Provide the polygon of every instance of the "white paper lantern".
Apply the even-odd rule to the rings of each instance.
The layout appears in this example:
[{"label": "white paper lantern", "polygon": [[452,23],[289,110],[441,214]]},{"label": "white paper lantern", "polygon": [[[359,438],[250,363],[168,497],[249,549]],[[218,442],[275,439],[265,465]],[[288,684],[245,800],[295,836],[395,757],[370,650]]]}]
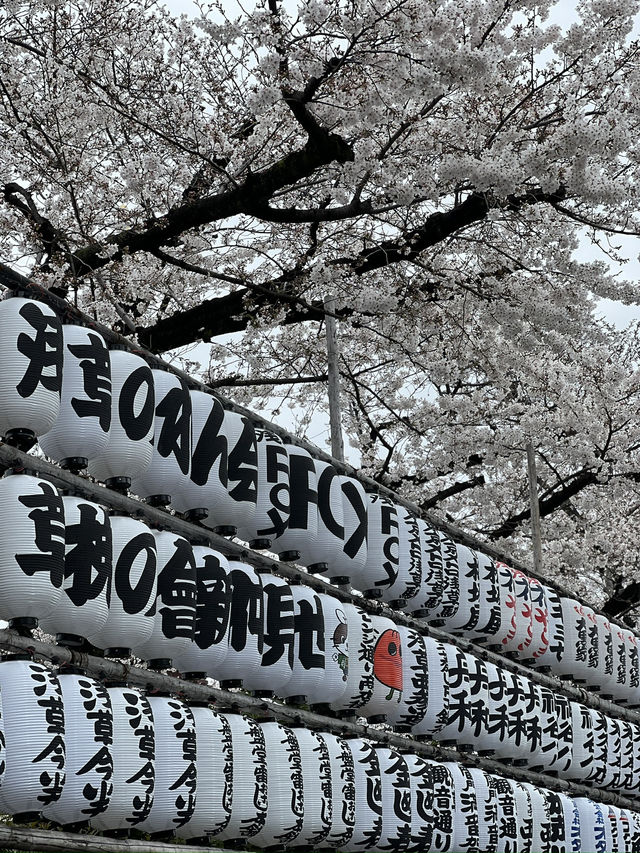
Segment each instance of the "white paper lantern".
[{"label": "white paper lantern", "polygon": [[[324,676],[321,683],[312,686],[306,693],[307,702],[311,705],[317,706],[317,710],[324,711],[332,703],[339,701],[346,691],[349,671],[350,656],[349,649],[348,626],[345,608],[340,600],[330,595],[319,593],[318,597],[321,603],[324,625]],[[358,666],[357,662],[354,658],[354,665]]]},{"label": "white paper lantern", "polygon": [[396,705],[391,705],[387,714],[387,721],[400,731],[409,731],[422,721],[427,712],[429,679],[427,652],[423,636],[413,629],[398,625],[397,630],[400,636],[400,647],[402,651],[402,678],[403,688],[400,702]]},{"label": "white paper lantern", "polygon": [[469,636],[475,638],[477,642],[493,644],[501,637],[502,617],[498,566],[492,559],[481,552],[477,552],[478,570],[478,580],[479,614],[477,623],[475,627],[464,632]]},{"label": "white paper lantern", "polygon": [[394,623],[385,617],[372,615],[371,620],[373,628],[373,676],[374,682],[373,691],[369,699],[360,709],[361,715],[369,718],[369,722],[383,722],[392,708],[400,703],[403,691],[403,678],[401,637]]},{"label": "white paper lantern", "polygon": [[579,602],[572,599],[561,598],[564,628],[564,650],[553,671],[562,675],[571,675],[576,682],[583,683],[588,676],[588,646],[587,623],[585,609]]},{"label": "white paper lantern", "polygon": [[328,750],[330,765],[332,812],[331,817],[331,829],[324,842],[325,847],[341,850],[349,843],[353,834],[356,818],[356,800],[354,758],[347,741],[330,733],[323,733],[322,736]]},{"label": "white paper lantern", "polygon": [[189,475],[183,482],[182,487],[172,498],[172,507],[187,516],[197,520],[206,518],[209,506],[216,504],[226,496],[228,458],[227,439],[222,429],[224,417],[224,409],[221,402],[214,396],[198,390],[190,390],[192,438],[191,443],[191,455]]},{"label": "white paper lantern", "polygon": [[382,597],[383,590],[391,586],[396,580],[399,568],[398,505],[389,499],[377,493],[367,493],[367,557],[361,573],[353,577],[354,587],[367,593],[368,596],[378,598]]},{"label": "white paper lantern", "polygon": [[429,763],[422,757],[407,753],[404,758],[408,769],[411,793],[411,840],[407,850],[419,852],[430,850],[433,836],[433,775]]},{"label": "white paper lantern", "polygon": [[422,546],[417,518],[407,509],[401,505],[397,505],[396,509],[398,544],[398,568],[396,576],[392,584],[383,588],[381,597],[392,606],[402,610],[407,606],[407,602],[415,598],[420,589],[422,577]]},{"label": "white paper lantern", "polygon": [[535,715],[530,730],[530,746],[531,750],[530,763],[530,768],[542,771],[553,768],[557,761],[558,743],[557,735],[558,729],[558,715],[553,691],[545,686],[530,683],[530,688],[535,698],[532,703],[534,707],[533,714]]},{"label": "white paper lantern", "polygon": [[589,709],[589,713],[592,719],[593,737],[593,749],[591,762],[587,781],[596,786],[602,786],[607,778],[608,753],[609,745],[609,727],[607,724],[607,717],[601,712],[594,709]]},{"label": "white paper lantern", "polygon": [[146,499],[152,504],[164,506],[170,503],[173,496],[184,491],[189,478],[191,459],[191,398],[186,383],[177,376],[163,369],[152,369],[155,406],[153,442],[151,461],[145,469],[132,479],[131,488],[134,493]]},{"label": "white paper lantern", "polygon": [[618,816],[618,836],[620,849],[626,853],[631,853],[632,845],[633,820],[630,812],[625,809],[616,809]]},{"label": "white paper lantern", "polygon": [[281,560],[300,562],[303,566],[314,562],[314,551],[313,546],[318,534],[318,501],[317,478],[314,460],[306,450],[295,445],[285,444],[288,456],[290,491],[290,513],[287,529],[274,539],[272,547]]},{"label": "white paper lantern", "polygon": [[579,782],[588,779],[591,767],[594,747],[593,721],[590,713],[590,709],[574,701],[570,701],[570,709],[572,736],[572,751],[570,765],[565,769],[559,769],[559,775],[563,778]]},{"label": "white paper lantern", "polygon": [[0,302],[0,363],[2,367],[0,374],[0,434],[10,443],[27,450],[34,444],[36,438],[52,428],[60,410],[63,356],[62,324],[54,311],[45,304],[20,297],[11,297]]},{"label": "white paper lantern", "polygon": [[562,794],[558,794],[563,808],[565,823],[565,846],[569,851],[580,851],[580,833],[579,812],[572,797]]},{"label": "white paper lantern", "polygon": [[0,694],[2,698],[2,729],[4,737],[0,737],[0,768],[2,772],[0,790],[0,808],[4,814],[34,817],[61,797],[65,779],[65,720],[62,694],[58,678],[42,664],[17,658],[0,661]]},{"label": "white paper lantern", "polygon": [[283,441],[274,433],[263,427],[255,426],[257,462],[257,493],[255,511],[251,517],[251,521],[238,529],[238,536],[248,542],[252,549],[268,548],[273,539],[283,534],[288,525],[290,509],[289,457]]},{"label": "white paper lantern", "polygon": [[93,478],[119,488],[130,487],[131,480],[144,472],[151,462],[153,447],[155,399],[152,371],[141,357],[124,350],[112,350],[110,354],[112,391],[112,404],[108,443],[98,455],[89,460],[88,471]]},{"label": "white paper lantern", "polygon": [[507,696],[507,685],[506,672],[488,661],[483,663],[487,681],[486,708],[486,714],[484,727],[476,738],[476,748],[480,755],[491,755],[496,754],[503,757],[511,757],[512,751],[509,747],[509,710]]},{"label": "white paper lantern", "polygon": [[[589,663],[590,667],[589,682],[592,687],[598,690],[603,698],[612,698],[615,691],[616,674],[615,669],[616,663],[615,659],[614,636],[610,622],[604,615],[593,613],[589,616],[590,624],[588,628],[590,640],[597,639],[597,653],[589,654]],[[597,666],[592,665],[597,659]]]},{"label": "white paper lantern", "polygon": [[231,784],[232,796],[229,823],[216,835],[219,840],[239,841],[253,837],[265,827],[267,813],[268,791],[268,772],[267,755],[263,727],[252,720],[237,714],[224,714],[231,732],[233,761]]},{"label": "white paper lantern", "polygon": [[625,629],[624,634],[627,651],[627,660],[629,693],[630,697],[629,704],[636,707],[640,704],[640,644],[634,633]]},{"label": "white paper lantern", "polygon": [[607,831],[607,850],[621,850],[621,840],[619,837],[619,827],[618,810],[611,806],[603,805],[603,809]]},{"label": "white paper lantern", "polygon": [[449,679],[447,645],[426,635],[423,639],[427,660],[426,670],[427,676],[427,706],[423,719],[414,724],[413,733],[416,737],[430,737],[441,731],[447,723],[448,719],[449,697]]},{"label": "white paper lantern", "polygon": [[498,589],[500,601],[500,631],[493,642],[489,641],[489,648],[495,648],[502,653],[517,653],[527,640],[531,626],[530,612],[523,611],[522,602],[517,602],[516,571],[500,561],[497,565],[498,577]]},{"label": "white paper lantern", "polygon": [[435,739],[445,744],[470,746],[472,741],[469,723],[469,702],[470,688],[467,656],[463,651],[449,644],[444,644],[447,658],[447,665],[448,677],[447,681],[448,695],[448,708],[447,723],[440,731],[434,734]]},{"label": "white paper lantern", "polygon": [[429,622],[435,626],[448,625],[451,619],[455,618],[460,602],[460,587],[458,563],[458,553],[456,544],[443,531],[438,531],[441,544],[443,588],[440,602],[429,616]]},{"label": "white paper lantern", "polygon": [[368,508],[367,495],[364,488],[356,479],[340,474],[339,479],[342,495],[344,528],[345,532],[343,546],[339,553],[334,568],[329,564],[329,571],[325,573],[327,577],[332,578],[337,583],[350,583],[355,586],[354,579],[363,577],[366,568],[368,547],[367,542],[368,520],[367,514]]},{"label": "white paper lantern", "polygon": [[447,630],[463,634],[471,632],[478,624],[480,613],[479,574],[479,566],[477,553],[464,545],[456,544],[457,556],[457,565],[459,596],[458,606],[455,613],[448,618],[445,623]]},{"label": "white paper lantern", "polygon": [[531,596],[531,579],[524,573],[518,570],[513,570],[516,600],[517,619],[522,625],[526,625],[527,629],[523,639],[514,651],[516,657],[522,660],[532,660],[533,626],[533,616]]},{"label": "white paper lantern", "polygon": [[113,737],[112,755],[113,759],[113,787],[107,808],[91,819],[92,827],[103,830],[124,829],[134,827],[147,818],[153,804],[155,777],[155,742],[153,718],[148,700],[139,690],[122,685],[107,687],[112,711]]},{"label": "white paper lantern", "polygon": [[498,737],[497,744],[494,740],[494,748],[496,755],[505,758],[531,761],[531,753],[537,749],[540,739],[539,723],[537,713],[537,702],[539,698],[530,680],[514,673],[503,670],[500,677],[504,684],[505,710],[498,709],[497,713],[489,717],[489,726]]},{"label": "white paper lantern", "polygon": [[[299,747],[301,763],[304,809],[303,807],[303,823],[297,841],[301,846],[324,847],[324,842],[331,830],[333,809],[330,755],[323,734],[300,727],[295,727],[294,732]],[[340,804],[336,802],[335,807],[339,808]]]},{"label": "white paper lantern", "polygon": [[635,742],[640,734],[640,726],[622,720],[618,720],[620,731],[620,748],[619,775],[616,781],[617,790],[623,790],[632,791],[636,789],[637,783],[637,778],[634,770],[636,750]]},{"label": "white paper lantern", "polygon": [[233,746],[230,726],[226,717],[203,705],[191,704],[190,708],[194,720],[196,741],[196,787],[195,808],[190,818],[176,831],[180,837],[188,839],[215,836],[224,830],[228,824],[231,816],[233,792]]},{"label": "white paper lantern", "polygon": [[474,768],[469,768],[469,773],[471,777],[477,805],[479,840],[479,850],[496,853],[498,846],[499,829],[498,824],[498,801],[495,778],[480,769]]},{"label": "white paper lantern", "polygon": [[556,672],[557,663],[564,654],[565,638],[562,598],[557,591],[545,585],[544,592],[547,608],[547,631],[548,639],[547,648],[540,654],[534,657],[532,662],[535,667],[546,667]]},{"label": "white paper lantern", "polygon": [[556,723],[556,745],[553,763],[549,765],[549,769],[559,773],[568,771],[571,765],[573,754],[573,726],[571,702],[564,694],[554,693],[553,702],[555,707]]},{"label": "white paper lantern", "polygon": [[613,698],[626,704],[626,702],[631,695],[629,685],[629,673],[627,661],[627,645],[623,630],[619,625],[611,622],[611,630],[613,653],[613,669],[612,678],[610,684],[610,692]]},{"label": "white paper lantern", "polygon": [[82,645],[82,640],[105,624],[108,614],[108,598],[110,591],[112,571],[112,539],[110,519],[106,510],[98,504],[81,498],[64,495],[62,499],[65,523],[65,545],[63,591],[55,610],[39,620],[40,628],[47,633],[56,635],[57,642],[69,645]]},{"label": "white paper lantern", "polygon": [[150,529],[142,522],[126,516],[111,516],[113,563],[110,593],[109,614],[104,624],[88,636],[89,641],[94,645],[105,650],[106,655],[117,657],[128,657],[132,648],[142,645],[151,635],[154,623],[153,606],[156,597],[157,579],[157,562],[156,541]]},{"label": "white paper lantern", "polygon": [[173,658],[178,658],[189,649],[194,639],[196,624],[197,591],[195,558],[192,547],[184,537],[165,530],[154,530],[153,534],[157,553],[157,590],[152,631],[150,637],[143,643],[134,647],[134,654],[146,661],[151,668],[168,669]]},{"label": "white paper lantern", "polygon": [[63,672],[57,675],[61,689],[67,735],[65,739],[66,759],[65,763],[66,777],[60,798],[42,809],[43,818],[64,825],[73,825],[87,821],[105,811],[109,804],[113,789],[113,718],[109,694],[103,685],[83,674]]},{"label": "white paper lantern", "polygon": [[263,697],[276,694],[287,685],[292,676],[293,668],[295,639],[294,616],[294,600],[291,588],[285,579],[269,573],[260,573],[263,595],[264,643],[259,667],[243,678],[243,688]]},{"label": "white paper lantern", "polygon": [[367,703],[373,694],[375,682],[373,670],[375,639],[375,632],[370,614],[351,604],[345,603],[343,607],[346,619],[349,659],[355,662],[348,667],[345,690],[341,697],[332,703],[333,710],[348,713],[352,713]]},{"label": "white paper lantern", "polygon": [[204,523],[222,535],[235,535],[237,531],[241,538],[249,538],[251,534],[246,532],[253,529],[256,510],[258,469],[255,431],[249,418],[232,411],[224,410],[222,429],[227,441],[227,473],[226,488],[220,491],[208,505],[208,515]]},{"label": "white paper lantern", "polygon": [[594,611],[585,605],[582,608],[586,625],[586,641],[585,682],[591,687],[597,689],[597,673],[601,665],[600,659],[601,643],[599,635],[599,628]]},{"label": "white paper lantern", "polygon": [[453,780],[455,803],[453,818],[453,826],[455,842],[452,846],[456,850],[481,850],[479,837],[480,827],[480,819],[474,781],[468,768],[452,763],[448,763],[448,769]]},{"label": "white paper lantern", "polygon": [[64,512],[62,499],[54,485],[37,477],[24,474],[7,474],[0,481],[0,618],[8,620],[11,626],[35,627],[39,618],[47,616],[57,607],[62,597],[65,543]]},{"label": "white paper lantern", "polygon": [[477,749],[482,749],[488,723],[489,697],[489,672],[484,661],[474,655],[466,653],[466,657],[469,676],[469,692],[467,700],[467,713],[465,742],[471,743]]},{"label": "white paper lantern", "polygon": [[443,561],[438,532],[420,517],[417,521],[420,535],[422,572],[420,587],[415,597],[408,599],[406,609],[410,613],[416,618],[428,618],[433,610],[437,608],[442,598],[443,586]]},{"label": "white paper lantern", "polygon": [[566,833],[566,818],[564,806],[560,795],[554,792],[547,790],[542,791],[546,803],[549,819],[549,830],[546,849],[549,851],[561,850],[563,851],[569,849],[567,844],[570,840]]},{"label": "white paper lantern", "polygon": [[267,773],[267,805],[264,825],[252,838],[252,844],[269,849],[275,847],[281,848],[292,844],[301,837],[304,823],[306,807],[301,755],[296,734],[291,728],[285,727],[276,722],[268,722],[260,725],[265,742]]},{"label": "white paper lantern", "polygon": [[432,851],[450,851],[455,849],[455,830],[453,817],[456,806],[455,787],[449,764],[437,764],[429,761],[433,782],[433,799],[432,810],[433,830],[431,846]]},{"label": "white paper lantern", "polygon": [[380,838],[375,849],[400,851],[406,849],[411,841],[412,820],[411,807],[411,789],[408,768],[403,756],[395,750],[384,748],[377,748],[379,766],[382,789],[382,829]]},{"label": "white paper lantern", "polygon": [[583,851],[587,851],[595,853],[606,853],[607,850],[606,845],[604,816],[600,807],[593,801],[584,797],[579,797],[574,799],[579,812],[581,848]]},{"label": "white paper lantern", "polygon": [[549,642],[548,626],[549,618],[549,611],[546,594],[546,588],[541,582],[534,578],[529,578],[529,586],[531,602],[531,616],[532,640],[529,648],[530,652],[530,660],[534,661],[544,656],[548,648]]},{"label": "white paper lantern", "polygon": [[539,853],[545,853],[548,848],[548,840],[550,832],[550,818],[548,805],[546,799],[542,790],[529,783],[521,783],[524,788],[528,791],[531,803],[532,825],[532,834],[531,851],[539,851]]},{"label": "white paper lantern", "polygon": [[153,804],[147,818],[138,824],[137,828],[150,834],[172,832],[180,833],[180,828],[190,820],[195,810],[197,779],[195,722],[190,708],[178,699],[164,696],[151,696],[148,700],[152,711],[155,736],[155,783]]},{"label": "white paper lantern", "polygon": [[494,782],[497,801],[497,824],[498,830],[497,853],[514,853],[518,850],[519,830],[519,818],[517,808],[517,802],[512,785],[508,780],[501,777],[495,777]]},{"label": "white paper lantern", "polygon": [[217,661],[215,669],[209,667],[208,674],[217,679],[223,687],[241,687],[245,678],[250,679],[260,669],[264,642],[264,617],[263,612],[264,602],[260,575],[249,565],[236,560],[228,560],[228,574],[230,594],[230,604],[227,653],[221,661]]},{"label": "white paper lantern", "polygon": [[79,470],[86,467],[88,461],[101,453],[108,443],[112,404],[111,391],[111,370],[110,355],[103,337],[95,331],[76,325],[64,325],[62,329],[63,347],[63,363],[60,412],[52,428],[40,438],[40,445],[45,454],[71,470]]},{"label": "white paper lantern", "polygon": [[532,843],[533,837],[533,824],[532,801],[529,793],[528,786],[513,780],[509,780],[513,793],[518,819],[518,840],[516,850],[524,853],[533,851]]},{"label": "white paper lantern", "polygon": [[174,666],[184,675],[191,678],[202,678],[208,673],[217,672],[228,651],[228,633],[231,608],[231,587],[228,561],[224,555],[206,546],[192,546],[196,570],[196,609],[193,642],[181,653],[174,658]]},{"label": "white paper lantern", "polygon": [[369,743],[361,739],[351,739],[347,741],[353,757],[355,789],[355,822],[351,839],[343,848],[348,852],[375,849],[381,837],[383,816],[383,794],[377,750]]},{"label": "white paper lantern", "polygon": [[605,789],[612,790],[618,790],[621,786],[621,734],[620,721],[605,715],[604,717],[606,729],[607,745],[605,757],[605,766],[604,777],[600,782],[600,786]]},{"label": "white paper lantern", "polygon": [[279,695],[300,703],[306,702],[307,695],[312,695],[324,682],[326,667],[325,644],[326,633],[324,611],[320,596],[308,587],[296,584],[291,586],[294,610],[294,648],[292,672],[288,682],[280,688]]}]

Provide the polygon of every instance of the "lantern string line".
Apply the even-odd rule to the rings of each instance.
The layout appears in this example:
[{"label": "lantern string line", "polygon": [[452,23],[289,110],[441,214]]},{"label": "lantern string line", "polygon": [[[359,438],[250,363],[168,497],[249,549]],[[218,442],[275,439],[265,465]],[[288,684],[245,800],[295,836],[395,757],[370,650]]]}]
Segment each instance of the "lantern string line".
[{"label": "lantern string line", "polygon": [[452,748],[416,740],[410,736],[383,729],[379,725],[337,719],[271,699],[256,698],[240,692],[235,692],[118,662],[20,635],[11,629],[0,629],[0,646],[12,653],[27,653],[34,659],[56,665],[72,665],[107,681],[123,681],[149,692],[168,692],[185,701],[203,701],[213,705],[218,712],[241,714],[262,720],[275,720],[289,726],[304,726],[319,731],[328,731],[345,738],[360,738],[377,742],[405,753],[416,754],[440,763],[450,762],[481,769],[489,773],[577,797],[583,797],[636,812],[640,805],[637,800],[503,762],[470,752],[461,752]]},{"label": "lantern string line", "polygon": [[[159,366],[184,380],[190,388],[205,392],[218,399],[225,408],[236,412],[274,433],[287,442],[305,448],[314,458],[330,463],[339,471],[357,480],[370,490],[386,495],[459,543],[479,551],[520,571],[554,589],[562,596],[576,600],[589,607],[596,613],[609,618],[559,582],[539,576],[533,568],[515,559],[505,551],[489,543],[483,542],[432,513],[423,511],[417,504],[402,497],[389,488],[367,476],[346,462],[336,459],[308,441],[292,434],[282,427],[272,423],[250,410],[235,403],[207,385],[157,355],[100,323],[53,293],[0,262],[0,285],[11,291],[21,291],[47,304],[61,316],[98,331],[110,345],[122,347],[146,359],[151,367]],[[639,637],[640,633],[631,628],[627,628]]]},{"label": "lantern string line", "polygon": [[582,704],[600,711],[611,717],[640,725],[640,711],[618,705],[574,684],[569,677],[563,679],[556,675],[548,674],[481,646],[466,638],[453,635],[422,620],[393,609],[382,602],[365,598],[340,586],[333,585],[321,577],[307,572],[294,564],[276,561],[243,545],[223,537],[204,527],[185,520],[170,512],[124,495],[94,482],[86,476],[80,476],[64,470],[42,458],[32,456],[10,445],[0,443],[0,468],[13,469],[33,469],[60,488],[70,490],[76,495],[86,497],[130,516],[144,519],[153,526],[170,529],[195,544],[204,544],[228,556],[245,561],[258,571],[273,573],[293,582],[300,582],[316,591],[330,595],[345,603],[350,603],[373,615],[382,616],[441,642],[445,642],[501,668],[527,678],[531,681]]}]

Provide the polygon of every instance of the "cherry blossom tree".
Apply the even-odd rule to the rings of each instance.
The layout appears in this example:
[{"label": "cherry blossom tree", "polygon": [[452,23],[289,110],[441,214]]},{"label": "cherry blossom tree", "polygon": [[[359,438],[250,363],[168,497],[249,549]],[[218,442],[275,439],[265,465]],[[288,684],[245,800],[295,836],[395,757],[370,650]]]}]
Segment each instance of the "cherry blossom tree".
[{"label": "cherry blossom tree", "polygon": [[[5,0],[0,11],[0,175],[0,255],[4,270],[17,269],[158,353],[185,358],[225,393],[276,418],[283,407],[292,407],[300,433],[325,409],[324,297],[336,297],[347,438],[367,473],[432,510],[521,555],[530,552],[525,444],[536,444],[546,571],[617,613],[639,601],[640,459],[638,325],[616,330],[599,317],[599,298],[637,305],[640,289],[614,273],[618,236],[639,234],[640,53],[633,35],[633,0],[581,0],[572,26],[553,26],[551,0],[300,0],[299,5],[263,0],[232,15],[222,0],[203,6],[197,19],[175,18],[154,0]],[[601,261],[584,255],[585,243],[598,247]]]}]

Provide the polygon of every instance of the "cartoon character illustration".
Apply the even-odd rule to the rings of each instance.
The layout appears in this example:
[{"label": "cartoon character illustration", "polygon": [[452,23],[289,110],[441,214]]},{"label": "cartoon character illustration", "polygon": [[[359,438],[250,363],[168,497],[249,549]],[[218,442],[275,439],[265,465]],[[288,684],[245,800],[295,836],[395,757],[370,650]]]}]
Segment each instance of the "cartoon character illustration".
[{"label": "cartoon character illustration", "polygon": [[348,671],[348,628],[344,611],[337,608],[335,612],[338,619],[338,623],[334,631],[332,639],[333,647],[337,650],[332,659],[337,661],[340,668],[341,668],[343,681],[347,681]]},{"label": "cartoon character illustration", "polygon": [[398,692],[397,702],[400,702],[403,686],[402,658],[401,641],[398,630],[388,629],[382,633],[377,642],[374,651],[374,677],[391,690],[385,699],[391,699],[394,693]]}]

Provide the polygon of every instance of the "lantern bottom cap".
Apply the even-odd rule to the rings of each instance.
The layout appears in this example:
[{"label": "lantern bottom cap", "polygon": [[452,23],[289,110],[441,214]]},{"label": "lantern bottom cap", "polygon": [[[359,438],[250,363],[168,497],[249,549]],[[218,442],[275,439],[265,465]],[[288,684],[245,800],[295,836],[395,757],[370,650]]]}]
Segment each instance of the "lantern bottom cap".
[{"label": "lantern bottom cap", "polygon": [[383,714],[374,714],[376,715],[371,715],[367,717],[367,723],[373,724],[386,723],[387,719],[387,715]]},{"label": "lantern bottom cap", "polygon": [[129,489],[131,485],[131,478],[124,476],[118,476],[114,477],[108,478],[105,481],[105,485],[112,490],[125,494]]},{"label": "lantern bottom cap", "polygon": [[130,833],[130,829],[126,828],[117,828],[115,829],[102,830],[101,833],[104,836],[108,838],[120,839],[124,839],[128,838]]},{"label": "lantern bottom cap", "polygon": [[88,458],[86,457],[76,456],[78,457],[69,457],[63,458],[60,462],[61,467],[74,473],[76,473],[87,468],[88,464]]},{"label": "lantern bottom cap", "polygon": [[161,842],[170,842],[174,838],[175,834],[173,830],[166,830],[148,834],[149,838],[154,841]]},{"label": "lantern bottom cap", "polygon": [[271,540],[267,538],[257,538],[249,541],[249,548],[256,550],[261,550],[268,549],[271,544]]},{"label": "lantern bottom cap", "polygon": [[300,552],[296,550],[290,550],[288,551],[284,551],[278,554],[278,559],[283,562],[296,562],[300,557]]},{"label": "lantern bottom cap", "polygon": [[251,691],[253,696],[256,698],[272,698],[274,695],[274,691],[265,689],[261,689],[257,690]]},{"label": "lantern bottom cap", "polygon": [[411,617],[419,619],[426,619],[429,614],[429,610],[425,608],[419,608],[411,612]]},{"label": "lantern bottom cap", "polygon": [[350,577],[345,575],[338,575],[328,579],[330,583],[336,586],[350,586]]},{"label": "lantern bottom cap", "polygon": [[242,685],[242,679],[228,679],[226,680],[222,680],[219,682],[222,689],[236,688],[240,688]]},{"label": "lantern bottom cap", "polygon": [[37,618],[33,617],[17,617],[9,620],[9,627],[20,632],[24,630],[31,630],[37,628],[38,624]]},{"label": "lantern bottom cap", "polygon": [[184,840],[187,845],[200,846],[207,846],[210,844],[211,840],[210,836],[204,835],[202,836],[193,836]]},{"label": "lantern bottom cap", "polygon": [[204,519],[208,516],[208,511],[206,507],[197,507],[188,510],[184,514],[185,520],[192,522],[202,521]]},{"label": "lantern bottom cap", "polygon": [[129,658],[131,655],[131,649],[124,647],[112,647],[104,649],[104,657]]},{"label": "lantern bottom cap", "polygon": [[149,506],[156,507],[164,507],[168,506],[171,502],[171,495],[167,494],[153,494],[145,497],[145,501]]},{"label": "lantern bottom cap", "polygon": [[394,732],[403,734],[410,733],[412,728],[410,725],[402,724],[394,724],[392,727]]},{"label": "lantern bottom cap", "polygon": [[310,709],[315,713],[321,714],[329,717],[334,718],[338,716],[328,703],[310,703]]},{"label": "lantern bottom cap", "polygon": [[55,637],[56,644],[74,648],[81,648],[86,644],[86,639],[80,635],[64,633],[57,633]]},{"label": "lantern bottom cap", "polygon": [[23,451],[26,452],[32,448],[36,444],[37,438],[34,431],[26,428],[15,428],[7,431],[4,436],[6,443]]},{"label": "lantern bottom cap", "polygon": [[147,661],[147,668],[154,670],[159,670],[170,669],[172,665],[172,660],[168,658],[155,658]]},{"label": "lantern bottom cap", "polygon": [[185,679],[202,679],[206,677],[206,671],[180,671],[180,675]]},{"label": "lantern bottom cap", "polygon": [[429,620],[429,624],[434,627],[441,627],[445,625],[446,624],[444,619],[432,619],[434,620]]},{"label": "lantern bottom cap", "polygon": [[19,824],[42,820],[42,816],[40,812],[36,811],[27,812],[19,813],[12,815],[12,822]]},{"label": "lantern bottom cap", "polygon": [[60,824],[64,831],[71,832],[76,832],[88,829],[90,826],[89,820],[83,820],[85,821],[80,821],[63,824]]},{"label": "lantern bottom cap", "polygon": [[237,527],[229,525],[217,525],[212,529],[217,535],[229,537],[230,536],[235,536],[237,532]]},{"label": "lantern bottom cap", "polygon": [[300,705],[306,703],[306,697],[303,695],[292,695],[284,698],[285,704],[290,705]]},{"label": "lantern bottom cap", "polygon": [[367,599],[381,599],[383,594],[381,589],[371,588],[372,589],[367,589],[363,591],[363,597]]},{"label": "lantern bottom cap", "polygon": [[398,599],[393,599],[388,602],[389,606],[395,609],[399,609],[399,610],[407,608],[407,600],[403,598],[396,598]]},{"label": "lantern bottom cap", "polygon": [[327,562],[317,562],[311,564],[307,566],[308,571],[313,574],[318,573],[323,573],[327,571],[329,567]]}]

